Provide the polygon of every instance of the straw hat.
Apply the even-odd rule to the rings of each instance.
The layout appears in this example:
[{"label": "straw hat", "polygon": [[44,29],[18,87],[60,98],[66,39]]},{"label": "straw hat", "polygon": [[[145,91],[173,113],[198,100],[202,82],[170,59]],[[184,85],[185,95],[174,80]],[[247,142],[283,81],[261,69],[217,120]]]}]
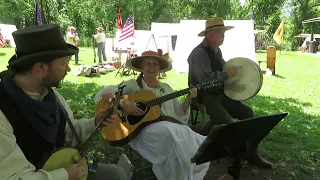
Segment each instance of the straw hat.
[{"label": "straw hat", "polygon": [[100,31],[104,31],[103,27],[98,27],[97,30]]},{"label": "straw hat", "polygon": [[73,26],[71,26],[67,29],[71,30],[71,29],[75,30],[77,29]]},{"label": "straw hat", "polygon": [[162,50],[160,49],[159,48],[158,52],[152,51],[147,51],[143,52],[141,56],[129,59],[128,61],[127,59],[126,65],[136,71],[141,72],[140,66],[143,59],[150,57],[158,60],[160,65],[160,69],[159,72],[166,72],[172,69],[172,66],[170,62],[169,61],[169,56],[167,52],[165,55],[162,55]]},{"label": "straw hat", "polygon": [[199,36],[204,36],[206,32],[217,29],[224,29],[226,31],[231,29],[235,27],[233,26],[225,26],[224,23],[223,18],[219,17],[215,18],[212,18],[207,20],[205,26],[205,30],[201,31],[198,35]]}]

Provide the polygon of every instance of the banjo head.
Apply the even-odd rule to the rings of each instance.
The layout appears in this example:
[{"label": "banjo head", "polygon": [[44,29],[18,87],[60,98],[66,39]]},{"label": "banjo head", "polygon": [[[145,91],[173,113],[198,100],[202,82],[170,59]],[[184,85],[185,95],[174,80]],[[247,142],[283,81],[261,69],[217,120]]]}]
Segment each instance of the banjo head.
[{"label": "banjo head", "polygon": [[237,72],[236,76],[227,79],[224,83],[224,94],[231,99],[241,101],[249,99],[256,95],[260,90],[262,87],[263,82],[263,78],[260,67],[259,68],[258,64],[251,60],[247,58],[239,57],[231,59],[230,60],[226,62],[223,68],[223,72],[226,72],[233,66],[237,68]]},{"label": "banjo head", "polygon": [[44,164],[42,168],[43,169],[47,171],[52,171],[58,169],[63,168],[76,163],[75,161],[79,161],[80,165],[84,168],[85,174],[80,180],[87,180],[88,174],[88,164],[86,158],[82,157],[77,149],[69,148],[63,148],[65,149],[58,150],[51,155]]}]

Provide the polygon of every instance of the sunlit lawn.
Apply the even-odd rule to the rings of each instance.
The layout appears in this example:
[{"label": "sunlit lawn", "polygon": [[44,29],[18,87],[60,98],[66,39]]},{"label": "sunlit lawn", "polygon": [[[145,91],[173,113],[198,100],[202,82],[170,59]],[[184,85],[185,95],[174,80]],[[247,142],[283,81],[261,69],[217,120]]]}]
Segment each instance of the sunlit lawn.
[{"label": "sunlit lawn", "polygon": [[[266,115],[283,112],[288,112],[289,114],[265,139],[262,143],[260,149],[262,155],[276,164],[275,170],[284,169],[291,178],[285,177],[280,177],[277,179],[315,179],[320,176],[320,147],[319,143],[320,133],[320,106],[319,102],[320,86],[320,57],[294,52],[278,52],[277,57],[277,64],[276,72],[277,76],[269,77],[265,77],[261,91],[253,98],[245,102],[254,108],[256,115]],[[63,96],[67,99],[77,118],[88,117],[93,116],[95,107],[92,98],[99,90],[105,86],[118,84],[122,81],[134,77],[123,77],[119,76],[115,77],[116,71],[97,77],[79,77],[74,75],[78,67],[74,65],[74,60],[71,64],[72,71],[67,75],[63,83],[63,87],[59,90]],[[175,91],[187,87],[187,74],[178,74],[173,71],[166,74],[168,77],[164,81],[172,85]],[[0,71],[6,68],[7,62],[13,53],[15,49],[0,49]],[[93,53],[92,49],[84,49],[79,55],[81,64],[93,64]],[[266,59],[266,53],[257,53],[258,59]]]}]

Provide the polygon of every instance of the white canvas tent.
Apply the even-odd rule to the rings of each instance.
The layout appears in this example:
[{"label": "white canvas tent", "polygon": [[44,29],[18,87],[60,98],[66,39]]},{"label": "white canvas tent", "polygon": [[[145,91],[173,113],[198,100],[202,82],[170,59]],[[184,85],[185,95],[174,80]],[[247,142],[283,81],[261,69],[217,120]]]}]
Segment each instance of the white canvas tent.
[{"label": "white canvas tent", "polygon": [[1,32],[4,37],[4,39],[8,39],[10,40],[10,44],[12,47],[16,47],[15,44],[12,34],[12,32],[16,31],[17,29],[15,25],[7,24],[0,24],[0,26]]},{"label": "white canvas tent", "polygon": [[[139,55],[146,50],[152,50],[157,51],[153,39],[149,40],[153,33],[158,48],[162,49],[164,53],[169,52],[173,62],[173,69],[177,72],[188,72],[188,66],[187,59],[192,50],[203,40],[203,37],[197,37],[198,33],[202,31],[205,27],[205,20],[181,20],[179,24],[175,23],[152,23],[151,27],[151,31],[145,30],[135,30],[135,38],[123,41],[121,44],[117,44],[117,39],[115,39],[115,47],[126,49],[127,45],[129,41],[135,41],[134,48],[137,49]],[[220,47],[222,51],[224,59],[227,61],[235,57],[246,57],[256,62],[254,35],[254,25],[253,20],[224,20],[225,25],[231,25],[236,27],[232,30],[226,31],[225,36],[224,44]],[[175,51],[172,50],[171,35],[177,35]]]},{"label": "white canvas tent", "polygon": [[[225,35],[224,44],[220,47],[222,51],[223,58],[227,61],[235,57],[245,57],[250,59],[256,61],[255,51],[254,36],[254,24],[252,20],[225,20],[224,22],[226,26],[230,25],[235,26],[235,28],[226,32]],[[193,48],[197,46],[203,39],[203,37],[197,37],[198,33],[205,29],[205,20],[181,20],[180,24],[176,47],[175,51],[171,53],[173,61],[173,69],[177,72],[188,72],[188,66],[187,59]]]},{"label": "white canvas tent", "polygon": [[[180,24],[178,23],[160,23],[152,22],[151,27],[151,33],[154,35],[157,46],[158,49],[162,49],[162,50],[164,54],[167,53],[171,52],[172,48],[171,37],[174,35],[178,35],[179,31]],[[155,50],[155,49],[156,48],[152,49]]]},{"label": "white canvas tent", "polygon": [[137,54],[140,55],[141,55],[141,53],[145,51],[147,47],[147,45],[151,36],[151,32],[148,30],[135,30],[135,35],[134,48],[137,50]]}]

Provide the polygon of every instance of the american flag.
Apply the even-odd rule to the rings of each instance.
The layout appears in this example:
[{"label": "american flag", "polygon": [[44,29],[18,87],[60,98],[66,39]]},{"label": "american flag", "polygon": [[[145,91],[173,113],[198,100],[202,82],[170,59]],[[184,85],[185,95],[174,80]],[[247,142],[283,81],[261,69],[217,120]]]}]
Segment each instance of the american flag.
[{"label": "american flag", "polygon": [[134,33],[134,20],[133,13],[130,13],[130,14],[122,30],[122,34],[120,35],[119,42],[124,40],[130,37],[133,37]]}]

